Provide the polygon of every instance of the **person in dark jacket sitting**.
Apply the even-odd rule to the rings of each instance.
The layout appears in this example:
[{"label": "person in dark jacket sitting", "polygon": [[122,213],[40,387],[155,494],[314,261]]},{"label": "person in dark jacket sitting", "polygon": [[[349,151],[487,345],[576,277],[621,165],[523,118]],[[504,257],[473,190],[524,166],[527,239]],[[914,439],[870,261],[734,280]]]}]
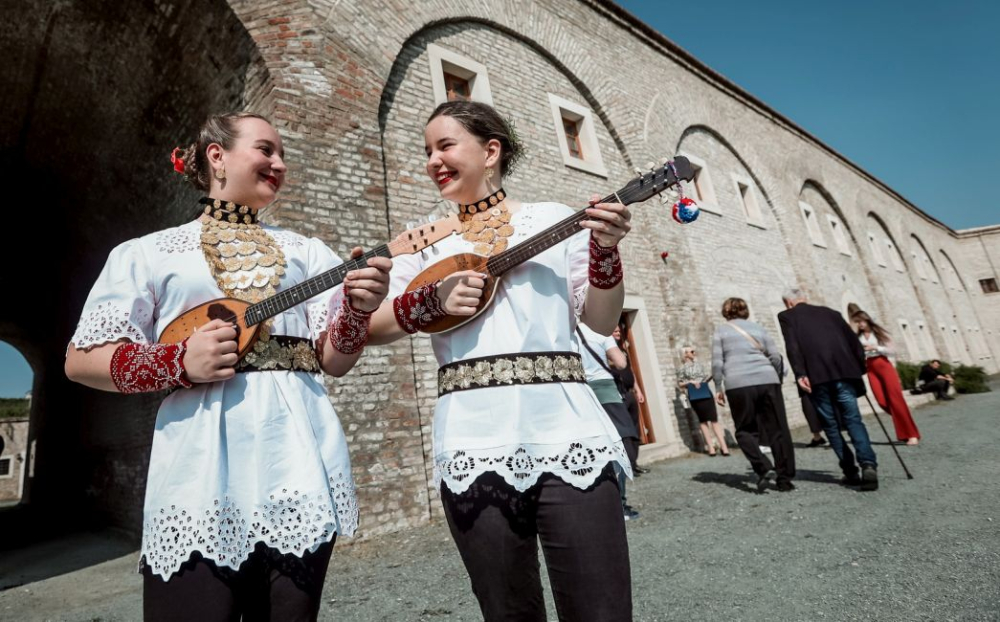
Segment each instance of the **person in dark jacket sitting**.
[{"label": "person in dark jacket sitting", "polygon": [[[777,315],[784,336],[789,363],[800,388],[808,394],[823,423],[827,438],[838,458],[845,476],[844,484],[859,485],[863,491],[878,489],[877,459],[857,403],[857,398],[866,392],[862,377],[866,372],[864,351],[856,335],[840,314],[830,308],[807,304],[805,293],[798,289],[792,289],[782,296],[787,309]],[[861,471],[860,478],[854,455],[842,436],[844,429],[850,435]]]},{"label": "person in dark jacket sitting", "polygon": [[921,393],[933,392],[938,400],[950,400],[955,399],[948,395],[949,388],[953,382],[952,376],[941,373],[940,369],[941,365],[940,361],[935,359],[923,366],[919,374],[919,382]]}]

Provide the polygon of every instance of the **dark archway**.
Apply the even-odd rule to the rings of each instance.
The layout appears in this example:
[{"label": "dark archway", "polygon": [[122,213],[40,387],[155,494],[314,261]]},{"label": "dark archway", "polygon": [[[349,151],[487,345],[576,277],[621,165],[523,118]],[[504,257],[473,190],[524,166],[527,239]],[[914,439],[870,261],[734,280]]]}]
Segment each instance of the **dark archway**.
[{"label": "dark archway", "polygon": [[0,166],[23,193],[7,208],[8,246],[27,249],[0,274],[0,285],[13,302],[0,308],[0,338],[18,346],[36,371],[29,437],[38,444],[34,474],[25,493],[31,502],[0,516],[0,533],[17,533],[18,544],[36,534],[50,536],[74,527],[109,524],[139,532],[145,473],[158,397],[129,398],[92,391],[69,383],[62,372],[66,346],[85,298],[111,247],[126,239],[185,221],[193,215],[195,194],[172,175],[168,155],[173,146],[189,141],[209,113],[242,107],[267,91],[269,80],[253,40],[225,1],[185,2],[170,6],[148,0],[126,3],[93,0],[31,1],[19,4],[17,17],[0,25],[0,48],[6,61],[0,67],[0,80],[7,88],[0,106]]}]

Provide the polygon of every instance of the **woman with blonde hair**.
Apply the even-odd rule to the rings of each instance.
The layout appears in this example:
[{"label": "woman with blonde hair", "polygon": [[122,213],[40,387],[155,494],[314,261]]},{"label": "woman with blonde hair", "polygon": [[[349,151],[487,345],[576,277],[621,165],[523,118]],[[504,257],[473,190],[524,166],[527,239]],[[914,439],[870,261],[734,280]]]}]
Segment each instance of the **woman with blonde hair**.
[{"label": "woman with blonde hair", "polygon": [[711,376],[697,360],[695,347],[686,344],[681,350],[683,362],[677,374],[679,387],[686,392],[691,408],[696,414],[704,441],[707,454],[713,457],[717,455],[712,437],[716,438],[720,454],[725,457],[730,456],[723,429],[718,420],[718,414],[713,396],[708,384]]}]

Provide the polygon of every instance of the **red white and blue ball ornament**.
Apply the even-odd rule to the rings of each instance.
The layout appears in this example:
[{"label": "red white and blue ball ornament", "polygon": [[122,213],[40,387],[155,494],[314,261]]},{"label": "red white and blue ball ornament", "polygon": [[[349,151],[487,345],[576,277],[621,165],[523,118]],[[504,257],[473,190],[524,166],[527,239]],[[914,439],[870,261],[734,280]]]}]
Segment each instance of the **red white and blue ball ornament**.
[{"label": "red white and blue ball ornament", "polygon": [[673,219],[679,223],[684,224],[690,223],[696,220],[700,214],[700,210],[695,201],[687,197],[681,196],[679,200],[674,204],[672,211]]}]

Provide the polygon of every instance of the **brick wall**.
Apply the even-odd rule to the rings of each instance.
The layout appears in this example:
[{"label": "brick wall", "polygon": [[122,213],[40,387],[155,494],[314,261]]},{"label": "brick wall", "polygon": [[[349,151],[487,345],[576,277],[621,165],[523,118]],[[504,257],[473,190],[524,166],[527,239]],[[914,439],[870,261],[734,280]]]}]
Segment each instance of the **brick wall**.
[{"label": "brick wall", "polygon": [[[651,35],[611,4],[600,0],[504,1],[433,0],[419,3],[285,0],[265,3],[210,2],[205,9],[159,1],[102,16],[70,4],[56,21],[46,68],[65,79],[44,81],[47,90],[32,95],[33,72],[11,74],[13,101],[38,100],[36,122],[65,138],[62,150],[45,150],[56,136],[3,128],[10,136],[28,135],[27,161],[37,165],[35,180],[57,181],[59,213],[81,215],[58,231],[59,239],[84,238],[58,258],[50,273],[75,268],[55,288],[59,320],[42,315],[0,318],[0,325],[27,335],[36,325],[63,327],[46,345],[36,393],[47,392],[33,429],[39,441],[39,502],[59,503],[68,491],[113,523],[138,531],[154,404],[68,388],[61,375],[62,350],[84,296],[114,239],[175,223],[192,197],[165,184],[160,160],[174,143],[190,138],[206,111],[243,105],[271,116],[286,140],[290,184],[268,219],[323,240],[342,256],[354,245],[373,247],[429,212],[446,210],[423,171],[422,124],[434,105],[426,46],[433,43],[486,65],[495,104],[514,119],[530,155],[505,186],[516,198],[582,205],[591,192],[607,193],[626,183],[635,168],[682,150],[702,158],[713,176],[718,211],[682,228],[669,220],[668,205],[653,201],[635,208],[635,229],[623,245],[627,292],[641,301],[658,369],[646,370],[646,382],[665,388],[658,417],[663,456],[686,451],[691,431],[672,390],[678,345],[691,341],[705,354],[725,296],[747,297],[756,319],[776,336],[781,290],[798,284],[816,301],[841,310],[855,301],[894,330],[899,317],[926,325],[934,352],[948,351],[938,324],[959,328],[957,355],[996,371],[1000,345],[1000,295],[982,295],[977,279],[996,275],[1000,261],[997,230],[958,234],[933,221],[897,194],[671,44]],[[439,510],[431,475],[431,436],[435,366],[425,337],[368,350],[352,374],[327,384],[350,441],[362,512],[362,534],[385,532],[421,523]],[[592,109],[607,179],[564,166],[558,150],[548,93]],[[868,246],[868,229],[902,247],[904,272],[877,265]],[[49,13],[37,2],[13,55],[41,49]],[[941,274],[938,284],[918,278],[908,251],[916,235]],[[762,226],[748,225],[733,176],[748,181],[762,211]],[[811,243],[798,204],[814,206],[827,247]],[[86,86],[110,81],[121,101],[104,109]],[[826,218],[830,213],[842,220],[851,255],[837,251]],[[785,393],[793,423],[802,421],[791,384]],[[102,25],[122,31],[106,41],[94,39]],[[960,278],[946,285],[944,273],[952,262]],[[164,211],[149,209],[150,193],[162,199]],[[73,51],[90,47],[101,52],[92,58]],[[23,110],[4,118],[25,119]]]}]

